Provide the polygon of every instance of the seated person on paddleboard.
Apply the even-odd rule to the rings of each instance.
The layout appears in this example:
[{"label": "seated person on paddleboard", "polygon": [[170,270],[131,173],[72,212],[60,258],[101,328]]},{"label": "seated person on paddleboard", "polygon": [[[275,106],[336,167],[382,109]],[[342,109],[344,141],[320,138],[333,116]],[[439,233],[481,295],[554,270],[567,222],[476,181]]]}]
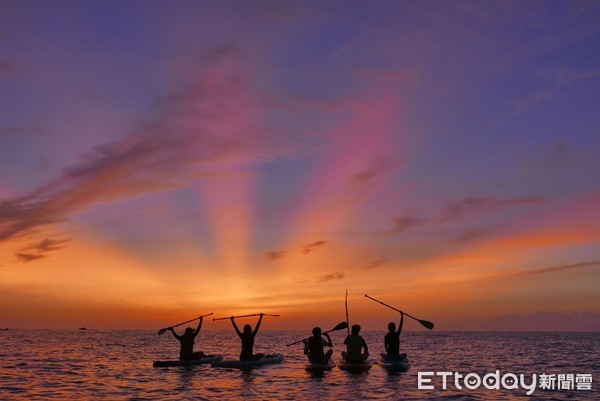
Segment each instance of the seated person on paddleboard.
[{"label": "seated person on paddleboard", "polygon": [[398,361],[402,360],[406,358],[407,354],[405,353],[400,354],[400,337],[403,324],[404,313],[400,312],[401,316],[397,332],[396,327],[392,321],[388,325],[388,333],[385,335],[384,342],[386,353],[382,353],[381,356],[383,359],[391,361]]},{"label": "seated person on paddleboard", "polygon": [[[359,335],[361,329],[360,325],[354,324],[351,329],[351,334],[347,336],[344,342],[348,351],[342,352],[342,356],[347,362],[352,363],[362,363],[366,361],[369,356],[368,347],[363,337]],[[364,353],[361,351],[364,347]]]},{"label": "seated person on paddleboard", "polygon": [[[322,334],[322,331],[320,327],[316,327],[312,329],[313,336],[303,341],[305,345],[304,354],[308,356],[309,361],[313,364],[327,364],[333,352],[331,349],[324,353],[324,346],[332,347],[333,345],[330,336],[326,333]],[[324,335],[327,339],[323,338]]]},{"label": "seated person on paddleboard", "polygon": [[231,317],[231,321],[237,333],[240,338],[242,343],[242,347],[240,355],[240,360],[245,361],[258,360],[265,356],[263,353],[253,354],[254,338],[258,331],[262,321],[263,314],[261,313],[258,321],[254,330],[253,331],[249,324],[245,324],[243,332],[240,332],[234,320],[234,317]]},{"label": "seated person on paddleboard", "polygon": [[194,346],[195,338],[200,331],[204,317],[200,317],[198,325],[195,331],[190,327],[186,327],[184,334],[180,336],[174,331],[173,327],[169,327],[169,329],[173,334],[176,339],[180,341],[180,360],[192,360],[199,359],[205,356],[202,351],[194,352],[193,350]]}]

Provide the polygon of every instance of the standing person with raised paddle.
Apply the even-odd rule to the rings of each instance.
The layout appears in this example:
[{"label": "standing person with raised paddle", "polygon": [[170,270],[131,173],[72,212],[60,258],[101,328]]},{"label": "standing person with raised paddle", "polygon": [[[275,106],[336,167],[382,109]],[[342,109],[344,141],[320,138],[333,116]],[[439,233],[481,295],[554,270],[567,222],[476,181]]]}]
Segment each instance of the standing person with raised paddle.
[{"label": "standing person with raised paddle", "polygon": [[194,352],[193,350],[196,336],[198,335],[202,326],[203,320],[203,315],[198,318],[199,322],[195,331],[192,327],[187,327],[183,335],[178,335],[175,331],[173,327],[167,328],[180,343],[180,360],[191,360],[200,359],[205,356],[203,351]]},{"label": "standing person with raised paddle", "polygon": [[241,340],[242,346],[240,356],[240,361],[248,361],[261,359],[265,355],[261,353],[253,354],[254,339],[258,331],[262,321],[264,314],[260,312],[259,319],[254,329],[248,324],[244,326],[243,332],[240,331],[236,324],[233,315],[230,319],[235,330]]},{"label": "standing person with raised paddle", "polygon": [[323,333],[320,327],[315,327],[312,331],[313,336],[303,340],[305,346],[304,349],[304,353],[312,364],[327,364],[333,353],[333,349],[329,349],[325,354],[324,350],[324,346],[333,347],[333,344],[329,335],[327,332]]}]

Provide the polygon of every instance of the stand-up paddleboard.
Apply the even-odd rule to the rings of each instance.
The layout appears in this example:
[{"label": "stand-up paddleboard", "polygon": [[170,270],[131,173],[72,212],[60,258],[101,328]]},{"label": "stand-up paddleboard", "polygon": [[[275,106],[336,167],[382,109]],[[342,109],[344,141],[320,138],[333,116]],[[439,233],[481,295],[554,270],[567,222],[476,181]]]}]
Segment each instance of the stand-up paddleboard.
[{"label": "stand-up paddleboard", "polygon": [[267,355],[259,359],[255,360],[241,361],[243,360],[223,360],[212,362],[211,365],[212,367],[245,369],[250,369],[255,367],[259,367],[264,365],[281,363],[285,357],[281,354],[273,354],[271,355]]},{"label": "stand-up paddleboard", "polygon": [[364,362],[359,363],[347,362],[346,360],[342,359],[340,363],[338,363],[338,366],[341,370],[350,372],[355,373],[360,373],[368,371],[372,366],[372,364],[368,360]]},{"label": "stand-up paddleboard", "polygon": [[400,360],[390,360],[383,357],[378,361],[378,364],[388,371],[391,372],[405,372],[409,370],[411,366],[411,363],[408,357]]},{"label": "stand-up paddleboard", "polygon": [[329,371],[333,369],[336,365],[335,363],[330,360],[326,363],[314,363],[306,364],[305,366],[305,370],[311,372],[320,372]]},{"label": "stand-up paddleboard", "polygon": [[213,355],[211,356],[206,356],[202,358],[198,359],[188,360],[174,360],[156,361],[153,363],[153,367],[162,367],[185,366],[191,366],[211,363],[217,361],[223,360],[223,355]]}]

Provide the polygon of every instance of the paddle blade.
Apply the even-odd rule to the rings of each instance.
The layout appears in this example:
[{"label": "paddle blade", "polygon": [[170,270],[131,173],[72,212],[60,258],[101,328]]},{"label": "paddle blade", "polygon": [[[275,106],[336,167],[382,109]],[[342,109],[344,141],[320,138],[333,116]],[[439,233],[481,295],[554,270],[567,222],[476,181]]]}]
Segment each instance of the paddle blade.
[{"label": "paddle blade", "polygon": [[335,331],[345,329],[348,327],[348,323],[346,322],[341,322],[332,329],[329,331]]},{"label": "paddle blade", "polygon": [[423,326],[430,330],[432,330],[434,328],[434,324],[431,322],[424,320],[418,320]]},{"label": "paddle blade", "polygon": [[162,328],[164,329],[160,329],[158,332],[158,334],[159,336],[165,333],[168,329],[169,328]]}]

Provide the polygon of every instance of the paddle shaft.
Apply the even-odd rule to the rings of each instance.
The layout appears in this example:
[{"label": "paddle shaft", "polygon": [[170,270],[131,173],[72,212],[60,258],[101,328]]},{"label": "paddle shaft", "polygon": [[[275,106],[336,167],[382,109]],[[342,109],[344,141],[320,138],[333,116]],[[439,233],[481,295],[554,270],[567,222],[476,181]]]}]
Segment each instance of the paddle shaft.
[{"label": "paddle shaft", "polygon": [[[250,315],[245,315],[235,316],[220,318],[213,318],[213,321],[222,320],[227,320],[233,318],[242,318],[249,317],[260,316],[261,314],[248,314]],[[264,316],[278,317],[281,315],[271,314],[263,314],[261,315]]]},{"label": "paddle shaft", "polygon": [[348,291],[346,287],[345,300],[346,319],[347,327],[347,334],[349,337],[350,333],[349,317],[348,306],[347,298],[348,296]]},{"label": "paddle shaft", "polygon": [[424,321],[432,326],[434,325],[430,322],[425,321],[417,318],[409,314],[391,306],[383,302],[371,297],[366,294],[365,293],[365,297],[377,302],[387,307],[403,314],[413,319],[418,321],[425,326]]},{"label": "paddle shaft", "polygon": [[163,333],[170,328],[174,328],[190,322],[197,320],[201,318],[207,317],[213,315],[212,311],[211,313],[192,319],[189,320],[163,329],[159,330],[159,335]]},{"label": "paddle shaft", "polygon": [[[341,322],[340,324],[336,325],[336,327],[332,329],[322,333],[323,334],[327,334],[334,331],[341,330],[347,326],[342,326]],[[286,346],[289,346],[297,344],[306,340],[308,340],[309,337],[289,344],[286,344]],[[340,327],[341,326],[343,327]]]}]

